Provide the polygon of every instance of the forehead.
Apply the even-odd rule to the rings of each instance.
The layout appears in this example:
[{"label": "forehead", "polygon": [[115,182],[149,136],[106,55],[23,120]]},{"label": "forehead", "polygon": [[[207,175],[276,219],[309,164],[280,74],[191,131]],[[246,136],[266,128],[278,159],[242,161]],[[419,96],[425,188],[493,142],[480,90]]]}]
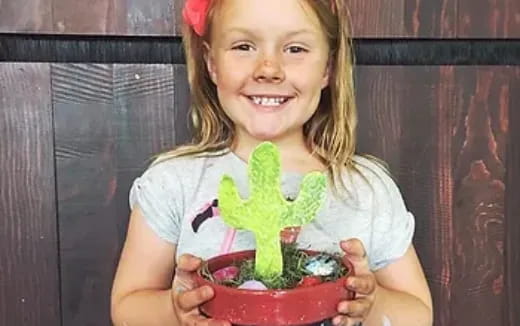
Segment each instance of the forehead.
[{"label": "forehead", "polygon": [[227,33],[239,30],[247,30],[256,34],[261,34],[272,35],[290,33],[304,30],[308,33],[322,34],[323,32],[320,22],[316,14],[305,0],[221,0],[214,21],[213,28],[216,33],[214,35],[223,36],[222,33]]}]

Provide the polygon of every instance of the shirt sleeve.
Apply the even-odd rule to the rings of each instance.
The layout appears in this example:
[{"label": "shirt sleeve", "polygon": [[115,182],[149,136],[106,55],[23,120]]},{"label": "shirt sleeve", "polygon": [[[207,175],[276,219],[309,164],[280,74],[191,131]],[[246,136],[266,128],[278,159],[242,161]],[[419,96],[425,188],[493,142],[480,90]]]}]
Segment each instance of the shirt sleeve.
[{"label": "shirt sleeve", "polygon": [[178,179],[174,173],[168,170],[169,166],[165,163],[161,163],[148,169],[141,177],[135,179],[130,190],[129,199],[130,208],[133,210],[138,205],[147,223],[154,232],[162,239],[177,245],[180,233],[180,215],[175,203],[182,194],[181,192],[182,188]]},{"label": "shirt sleeve", "polygon": [[415,220],[413,214],[408,211],[401,193],[397,185],[391,177],[381,167],[377,166],[372,178],[372,182],[374,195],[373,200],[373,219],[372,248],[369,258],[370,268],[374,271],[387,266],[403,256],[411,244],[415,228]]}]

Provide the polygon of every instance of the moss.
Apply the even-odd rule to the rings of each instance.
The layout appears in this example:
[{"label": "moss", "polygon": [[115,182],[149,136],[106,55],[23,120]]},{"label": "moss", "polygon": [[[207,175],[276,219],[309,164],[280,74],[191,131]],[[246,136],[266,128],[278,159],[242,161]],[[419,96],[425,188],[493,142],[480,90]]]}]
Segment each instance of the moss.
[{"label": "moss", "polygon": [[[282,251],[284,264],[282,275],[278,277],[269,279],[263,279],[255,275],[255,266],[254,258],[240,262],[236,262],[232,265],[239,267],[240,271],[239,277],[230,281],[220,282],[216,282],[208,270],[207,265],[203,266],[202,274],[208,279],[218,284],[233,287],[237,287],[249,280],[258,280],[264,283],[270,289],[288,289],[295,288],[304,277],[311,275],[305,269],[305,264],[309,256],[302,250],[297,248],[296,244],[282,244]],[[334,281],[346,275],[348,271],[346,267],[341,262],[339,255],[332,255],[338,262],[339,268],[335,270],[333,274],[326,277],[322,277],[322,282]]]}]

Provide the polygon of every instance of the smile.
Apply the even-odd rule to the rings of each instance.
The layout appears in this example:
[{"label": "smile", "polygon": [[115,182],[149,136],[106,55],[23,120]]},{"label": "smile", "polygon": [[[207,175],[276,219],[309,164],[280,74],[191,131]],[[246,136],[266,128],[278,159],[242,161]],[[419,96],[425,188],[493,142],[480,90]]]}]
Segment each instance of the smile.
[{"label": "smile", "polygon": [[269,108],[277,108],[282,106],[292,99],[292,97],[278,97],[258,96],[247,96],[247,97],[251,102],[257,106]]}]

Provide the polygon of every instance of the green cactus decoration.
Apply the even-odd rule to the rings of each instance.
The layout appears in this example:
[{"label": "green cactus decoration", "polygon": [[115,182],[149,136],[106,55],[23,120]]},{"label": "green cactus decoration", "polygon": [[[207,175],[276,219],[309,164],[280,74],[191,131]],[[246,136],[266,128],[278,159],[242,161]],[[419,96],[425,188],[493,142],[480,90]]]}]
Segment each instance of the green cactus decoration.
[{"label": "green cactus decoration", "polygon": [[297,227],[308,223],[313,219],[325,200],[326,192],[326,178],[321,172],[311,172],[304,177],[298,197],[292,202],[286,201],[281,191],[280,182],[281,167],[280,162],[280,155],[275,145],[269,142],[262,142],[254,151],[251,156],[248,167],[248,171],[250,187],[250,196],[249,200],[243,200],[240,196],[232,178],[226,175],[222,178],[218,193],[220,214],[226,224],[237,229],[244,229],[254,232],[256,243],[255,274],[261,279],[271,279],[281,276],[283,271],[283,262],[280,238],[280,231],[287,227]]}]

